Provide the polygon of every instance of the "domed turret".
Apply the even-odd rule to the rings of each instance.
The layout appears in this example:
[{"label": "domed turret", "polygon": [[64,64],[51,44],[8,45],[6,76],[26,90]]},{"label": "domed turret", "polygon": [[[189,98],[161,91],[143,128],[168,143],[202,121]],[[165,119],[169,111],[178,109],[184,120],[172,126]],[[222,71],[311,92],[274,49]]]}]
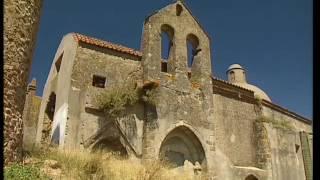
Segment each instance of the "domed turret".
[{"label": "domed turret", "polygon": [[245,70],[238,64],[233,64],[228,68],[227,73],[228,77],[228,81],[232,83],[246,83],[246,79]]},{"label": "domed turret", "polygon": [[233,84],[237,85],[246,89],[253,91],[255,97],[263,99],[271,102],[271,100],[265,92],[259,88],[253,85],[247,83],[246,76],[246,72],[244,68],[241,65],[237,64],[232,64],[228,69],[227,71],[228,81]]}]

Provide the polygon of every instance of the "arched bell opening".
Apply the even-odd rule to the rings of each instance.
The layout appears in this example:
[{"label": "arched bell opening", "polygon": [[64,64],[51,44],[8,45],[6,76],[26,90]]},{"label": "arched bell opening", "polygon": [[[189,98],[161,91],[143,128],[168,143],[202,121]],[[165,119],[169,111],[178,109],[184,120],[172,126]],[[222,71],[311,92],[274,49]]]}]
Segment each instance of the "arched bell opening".
[{"label": "arched bell opening", "polygon": [[195,134],[188,128],[183,126],[184,127],[179,127],[173,130],[169,133],[161,144],[159,156],[160,156],[160,160],[165,160],[171,164],[175,167],[183,166],[188,161],[194,165],[195,169],[201,167],[201,169],[206,168],[206,164],[205,153],[201,143]]},{"label": "arched bell opening", "polygon": [[170,26],[166,24],[165,24],[161,26],[161,72],[168,72],[168,62],[171,57],[173,53],[174,39],[174,29]]}]

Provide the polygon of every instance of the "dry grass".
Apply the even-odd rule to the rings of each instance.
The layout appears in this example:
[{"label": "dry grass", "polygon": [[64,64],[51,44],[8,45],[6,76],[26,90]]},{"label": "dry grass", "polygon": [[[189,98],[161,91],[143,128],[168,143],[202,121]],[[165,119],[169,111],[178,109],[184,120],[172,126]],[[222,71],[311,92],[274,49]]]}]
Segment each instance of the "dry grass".
[{"label": "dry grass", "polygon": [[[175,170],[170,169],[171,165],[167,163],[163,162],[155,161],[149,162],[145,164],[141,164],[139,160],[135,160],[125,159],[114,153],[101,151],[99,152],[91,153],[84,151],[59,151],[59,150],[50,148],[45,150],[34,149],[30,154],[32,158],[36,158],[41,160],[41,162],[47,159],[59,161],[58,162],[62,170],[61,179],[97,179],[120,180],[182,180],[195,179],[191,174],[182,173]],[[200,177],[197,179],[201,179]]]}]

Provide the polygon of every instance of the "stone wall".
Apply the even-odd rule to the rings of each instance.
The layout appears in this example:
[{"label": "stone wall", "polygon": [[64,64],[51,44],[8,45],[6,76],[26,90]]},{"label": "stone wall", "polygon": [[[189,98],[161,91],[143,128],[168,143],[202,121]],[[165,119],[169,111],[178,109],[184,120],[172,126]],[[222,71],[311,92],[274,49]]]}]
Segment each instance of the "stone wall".
[{"label": "stone wall", "polygon": [[[66,117],[61,119],[61,109],[66,110],[66,106],[68,101],[68,97],[70,88],[72,68],[76,51],[77,44],[74,40],[72,34],[66,34],[63,38],[58,48],[54,58],[52,62],[51,68],[43,90],[43,94],[40,108],[38,121],[37,132],[36,140],[37,144],[46,144],[51,143],[51,136],[55,132],[51,130],[54,129],[59,125],[60,121],[65,121]],[[57,121],[54,122],[54,117],[48,116],[48,110],[52,110],[55,111],[53,113],[55,114],[59,111],[60,116]],[[61,59],[61,67],[58,73],[56,63]],[[50,109],[50,107],[54,106],[56,108]],[[51,98],[55,96],[57,98]]]},{"label": "stone wall", "polygon": [[254,130],[254,124],[257,117],[257,114],[255,110],[254,104],[244,102],[234,99],[223,96],[219,94],[213,94],[214,114],[214,120],[216,123],[216,130],[217,146],[231,161],[235,166],[246,166],[257,167],[257,163],[256,154],[257,150],[256,145],[256,138]]},{"label": "stone wall", "polygon": [[[81,43],[77,49],[77,53],[73,67],[73,71],[71,77],[72,81],[68,99],[69,108],[65,134],[65,147],[83,147],[88,140],[89,139],[97,134],[111,120],[106,118],[103,113],[96,112],[98,108],[96,101],[97,96],[105,90],[116,85],[122,85],[132,79],[136,81],[141,80],[142,78],[141,62],[135,57],[103,48],[96,47],[88,44]],[[131,115],[119,119],[120,126],[126,126],[124,120],[130,116],[134,116],[133,126],[142,130],[143,106],[139,106]],[[141,143],[142,135],[135,134],[128,137],[128,140],[135,149],[141,149]],[[93,76],[95,75],[106,78],[105,88],[93,87]],[[137,150],[141,153],[141,150]]]},{"label": "stone wall", "polygon": [[37,128],[39,111],[41,102],[41,97],[36,96],[36,82],[34,78],[31,83],[28,86],[28,87],[25,104],[23,114],[23,148],[27,150],[31,149],[34,146],[35,142]]},{"label": "stone wall", "polygon": [[267,131],[268,137],[270,144],[272,164],[272,180],[281,180],[285,179],[296,180],[304,180],[305,178],[304,166],[304,162],[302,158],[301,144],[299,136],[299,133],[292,131],[279,128],[275,128],[270,124],[264,124]]},{"label": "stone wall", "polygon": [[293,127],[295,131],[300,132],[298,131],[303,131],[311,133],[312,131],[312,122],[308,120],[300,120],[300,118],[299,118],[285,114],[285,113],[267,106],[263,106],[262,111],[262,115],[273,119],[276,121],[287,121]]},{"label": "stone wall", "polygon": [[39,23],[42,0],[33,0],[29,1],[23,0],[5,0],[4,3],[4,114],[5,118],[4,125],[4,151],[5,163],[12,162],[12,161],[21,160],[21,154],[23,134],[23,127],[22,116],[24,105],[27,83],[28,78],[31,66],[33,52],[36,40],[36,35]]}]

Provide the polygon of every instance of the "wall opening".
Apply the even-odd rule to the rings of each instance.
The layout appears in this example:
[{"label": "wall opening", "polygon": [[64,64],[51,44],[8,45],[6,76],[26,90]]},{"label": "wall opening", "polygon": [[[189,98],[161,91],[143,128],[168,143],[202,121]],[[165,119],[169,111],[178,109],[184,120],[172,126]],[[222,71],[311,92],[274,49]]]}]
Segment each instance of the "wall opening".
[{"label": "wall opening", "polygon": [[258,178],[253,175],[250,175],[246,177],[245,180],[258,180]]},{"label": "wall opening", "polygon": [[59,57],[55,64],[56,69],[58,73],[59,73],[62,61],[63,56],[63,52]]},{"label": "wall opening", "polygon": [[53,92],[52,92],[49,97],[45,112],[50,120],[53,121],[54,114],[55,110],[56,98],[56,94]]},{"label": "wall opening", "polygon": [[186,127],[182,126],[175,129],[169,133],[161,144],[159,156],[161,160],[164,160],[169,162],[175,166],[176,167],[183,166],[186,160],[190,162],[194,165],[199,164],[200,164],[202,168],[206,166],[205,155],[204,150],[199,140],[196,136],[191,130]]},{"label": "wall opening", "polygon": [[101,76],[97,75],[93,75],[92,86],[100,88],[105,88],[106,81],[106,77]]},{"label": "wall opening", "polygon": [[193,63],[194,57],[198,55],[198,54],[201,50],[202,49],[198,48],[199,46],[199,42],[198,38],[194,35],[193,34],[189,34],[187,37],[187,51],[188,61],[188,65],[189,69],[191,67]]},{"label": "wall opening", "polygon": [[44,143],[50,143],[50,134],[52,129],[52,125],[54,117],[56,102],[56,95],[53,91],[49,96],[45,111],[43,123],[42,134],[41,142]]},{"label": "wall opening", "polygon": [[179,16],[180,16],[183,10],[182,6],[179,4],[177,4],[176,7],[176,15]]},{"label": "wall opening", "polygon": [[174,30],[171,26],[167,25],[162,25],[161,28],[161,64],[161,71],[163,72],[167,72],[167,70],[168,60],[169,60],[172,53],[172,48],[174,44],[173,43],[174,34]]},{"label": "wall opening", "polygon": [[295,144],[295,149],[297,154],[299,150],[300,148],[301,147],[297,144]]}]

